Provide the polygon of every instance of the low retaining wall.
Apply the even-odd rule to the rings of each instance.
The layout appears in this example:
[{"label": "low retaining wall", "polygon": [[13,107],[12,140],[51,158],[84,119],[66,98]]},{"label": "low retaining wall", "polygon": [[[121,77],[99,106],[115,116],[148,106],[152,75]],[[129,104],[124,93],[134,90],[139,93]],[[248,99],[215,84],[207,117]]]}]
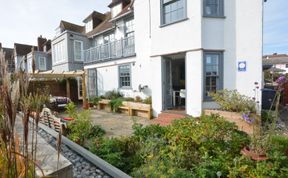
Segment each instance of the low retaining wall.
[{"label": "low retaining wall", "polygon": [[[99,168],[109,175],[113,177],[120,178],[131,178],[131,177],[122,171],[110,164],[105,161],[94,154],[87,150],[81,146],[73,142],[64,136],[62,136],[62,143],[64,144],[80,155]],[[39,124],[39,128],[43,130],[48,133],[55,138],[59,137],[58,136],[58,133],[50,128],[40,123]]]},{"label": "low retaining wall", "polygon": [[251,135],[257,131],[258,131],[259,125],[259,121],[256,117],[256,123],[252,124],[247,123],[242,117],[243,116],[239,113],[231,112],[216,110],[204,110],[204,114],[209,115],[214,114],[218,114],[223,117],[227,121],[235,123],[240,131],[246,132],[246,133]]}]

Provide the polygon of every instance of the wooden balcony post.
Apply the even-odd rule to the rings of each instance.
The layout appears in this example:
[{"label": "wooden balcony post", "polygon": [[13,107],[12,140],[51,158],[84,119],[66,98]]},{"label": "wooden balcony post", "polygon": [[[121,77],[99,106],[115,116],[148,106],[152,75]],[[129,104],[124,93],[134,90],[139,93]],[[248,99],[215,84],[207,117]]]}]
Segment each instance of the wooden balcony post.
[{"label": "wooden balcony post", "polygon": [[88,109],[87,93],[86,88],[86,76],[87,70],[84,70],[84,74],[82,76],[82,88],[83,102],[83,109]]}]

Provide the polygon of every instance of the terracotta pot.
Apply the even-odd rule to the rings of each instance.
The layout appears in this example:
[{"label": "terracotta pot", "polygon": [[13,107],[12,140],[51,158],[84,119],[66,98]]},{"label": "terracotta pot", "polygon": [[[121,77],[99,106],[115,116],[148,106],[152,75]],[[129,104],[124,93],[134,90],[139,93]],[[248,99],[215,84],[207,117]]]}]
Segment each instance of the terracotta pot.
[{"label": "terracotta pot", "polygon": [[250,148],[246,146],[246,148],[245,146],[242,150],[241,148],[241,153],[242,155],[247,157],[253,160],[258,161],[263,161],[268,159],[269,158],[265,155],[267,154],[260,154],[255,151],[256,150],[251,150]]}]

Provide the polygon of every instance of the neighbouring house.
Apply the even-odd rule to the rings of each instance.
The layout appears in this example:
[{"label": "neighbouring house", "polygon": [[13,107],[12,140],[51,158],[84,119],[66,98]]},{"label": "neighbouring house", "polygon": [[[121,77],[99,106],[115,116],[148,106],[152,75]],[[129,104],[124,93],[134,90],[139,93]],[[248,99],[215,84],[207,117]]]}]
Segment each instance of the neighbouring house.
[{"label": "neighbouring house", "polygon": [[14,59],[15,67],[15,71],[19,71],[20,69],[24,71],[27,71],[28,67],[27,62],[27,55],[32,51],[32,47],[35,50],[37,50],[37,47],[35,46],[24,44],[14,43]]},{"label": "neighbouring house", "polygon": [[52,70],[52,66],[51,49],[51,40],[47,40],[46,38],[42,38],[42,36],[41,36],[37,38],[37,50],[34,50],[27,54],[27,70],[30,74],[31,73],[33,72],[33,61],[34,59],[35,68],[34,70],[37,71],[43,72],[44,71]]},{"label": "neighbouring house", "polygon": [[263,56],[263,65],[272,65],[274,69],[275,70],[279,70],[281,74],[282,73],[284,74],[288,73],[288,55],[286,54],[279,54],[275,53],[271,55],[267,55]]},{"label": "neighbouring house", "polygon": [[[261,86],[262,82],[262,24],[263,0],[193,0],[168,0],[152,1],[130,0],[113,0],[108,6],[111,10],[106,13],[93,12],[83,21],[85,25],[81,26],[62,21],[58,29],[58,34],[52,42],[53,70],[70,70],[81,69],[83,64],[88,74],[87,88],[89,96],[99,96],[108,91],[115,89],[121,92],[127,97],[139,96],[143,98],[152,96],[152,105],[154,117],[165,110],[182,109],[187,115],[200,116],[203,110],[219,107],[208,94],[222,89],[237,90],[242,94],[252,97],[255,97],[255,81]],[[258,99],[261,106],[261,93],[257,93]]]},{"label": "neighbouring house", "polygon": [[0,42],[0,50],[4,50],[3,51],[5,54],[5,59],[7,63],[8,67],[8,72],[13,73],[15,70],[15,65],[13,55],[13,50],[14,52],[13,48],[8,48],[2,47],[2,45]]}]

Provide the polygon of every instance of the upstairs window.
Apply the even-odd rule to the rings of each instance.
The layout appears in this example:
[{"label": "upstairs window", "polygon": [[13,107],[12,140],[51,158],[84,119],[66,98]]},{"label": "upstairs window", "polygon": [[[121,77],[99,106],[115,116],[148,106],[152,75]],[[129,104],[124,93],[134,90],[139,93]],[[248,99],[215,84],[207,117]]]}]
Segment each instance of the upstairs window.
[{"label": "upstairs window", "polygon": [[131,86],[131,68],[130,64],[128,65],[123,65],[119,66],[119,87],[122,88],[130,88]]},{"label": "upstairs window", "polygon": [[223,17],[224,15],[224,0],[204,0],[203,10],[204,14],[202,15],[209,17]]},{"label": "upstairs window", "polygon": [[39,63],[39,70],[43,71],[46,70],[46,58],[44,57],[39,57],[39,61],[38,59]]},{"label": "upstairs window", "polygon": [[132,19],[125,22],[125,37],[129,37],[134,36],[134,19]]},{"label": "upstairs window", "polygon": [[62,62],[66,61],[65,60],[64,53],[65,52],[64,49],[64,41],[61,41],[53,45],[53,54],[54,58],[53,59],[53,63],[56,64]]},{"label": "upstairs window", "polygon": [[74,60],[77,61],[83,61],[83,57],[82,53],[83,49],[83,43],[84,42],[80,41],[75,40],[74,43]]},{"label": "upstairs window", "polygon": [[104,39],[104,44],[106,44],[110,42],[113,42],[115,40],[115,36],[112,32],[111,34],[105,36]]},{"label": "upstairs window", "polygon": [[186,0],[161,0],[161,25],[164,25],[180,21],[186,18]]}]

